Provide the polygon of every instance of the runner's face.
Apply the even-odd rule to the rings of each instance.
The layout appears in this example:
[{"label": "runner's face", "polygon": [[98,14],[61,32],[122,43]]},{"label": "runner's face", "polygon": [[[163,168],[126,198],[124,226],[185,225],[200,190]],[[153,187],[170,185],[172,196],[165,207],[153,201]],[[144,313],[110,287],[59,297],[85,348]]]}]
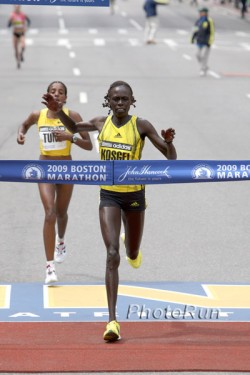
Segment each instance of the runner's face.
[{"label": "runner's face", "polygon": [[17,13],[20,13],[20,6],[19,5],[15,5],[14,7],[14,11]]},{"label": "runner's face", "polygon": [[130,90],[125,86],[119,86],[112,89],[111,89],[109,97],[109,103],[110,107],[114,114],[118,117],[123,117],[127,115],[129,111],[130,107],[132,103],[132,98]]},{"label": "runner's face", "polygon": [[63,85],[59,83],[54,83],[50,86],[49,90],[49,94],[51,94],[54,98],[55,100],[59,102],[66,103],[67,96],[65,94],[65,89]]}]

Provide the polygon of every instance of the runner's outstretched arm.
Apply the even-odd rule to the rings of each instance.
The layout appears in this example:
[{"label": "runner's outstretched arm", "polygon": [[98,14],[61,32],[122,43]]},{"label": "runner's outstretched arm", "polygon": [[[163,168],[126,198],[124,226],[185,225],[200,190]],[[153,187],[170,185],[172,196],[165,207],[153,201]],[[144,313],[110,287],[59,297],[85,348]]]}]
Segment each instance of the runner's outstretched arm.
[{"label": "runner's outstretched arm", "polygon": [[70,132],[75,133],[83,131],[100,131],[101,128],[104,122],[105,118],[104,116],[100,116],[86,122],[79,122],[77,123],[72,120],[69,116],[62,111],[63,103],[56,101],[52,95],[50,94],[44,94],[42,103],[47,106],[47,108],[57,113],[58,117],[67,128]]}]

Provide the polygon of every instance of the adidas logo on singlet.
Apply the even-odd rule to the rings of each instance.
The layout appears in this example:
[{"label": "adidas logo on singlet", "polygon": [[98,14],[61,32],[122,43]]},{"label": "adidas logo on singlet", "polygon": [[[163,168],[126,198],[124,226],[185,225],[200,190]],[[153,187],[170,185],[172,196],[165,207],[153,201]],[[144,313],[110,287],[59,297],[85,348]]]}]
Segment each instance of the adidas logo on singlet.
[{"label": "adidas logo on singlet", "polygon": [[133,207],[138,207],[141,205],[139,203],[135,201],[136,202],[131,203],[130,206]]},{"label": "adidas logo on singlet", "polygon": [[118,133],[113,137],[116,138],[122,138],[121,134],[119,133]]}]

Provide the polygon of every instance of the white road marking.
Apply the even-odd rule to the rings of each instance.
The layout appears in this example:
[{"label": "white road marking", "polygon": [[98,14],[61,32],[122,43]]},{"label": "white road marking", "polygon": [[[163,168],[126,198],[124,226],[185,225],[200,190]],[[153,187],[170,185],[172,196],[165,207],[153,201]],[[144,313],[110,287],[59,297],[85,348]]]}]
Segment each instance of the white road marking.
[{"label": "white road marking", "polygon": [[240,46],[244,48],[242,49],[248,50],[246,51],[250,51],[250,44],[246,43],[240,43]]},{"label": "white road marking", "polygon": [[94,45],[97,46],[105,46],[106,44],[106,43],[105,39],[101,38],[95,38],[94,41]]},{"label": "white road marking", "polygon": [[171,49],[173,50],[177,49],[177,44],[174,40],[170,39],[164,39],[164,43]]},{"label": "white road marking", "polygon": [[220,75],[213,71],[210,70],[206,73],[209,75],[213,77],[214,78],[219,79],[222,77]]},{"label": "white road marking", "polygon": [[73,74],[76,76],[80,76],[81,74],[80,69],[76,68],[73,68]]},{"label": "white road marking", "polygon": [[130,38],[128,40],[130,45],[134,47],[140,45],[140,43],[138,39],[134,39]]},{"label": "white road marking", "polygon": [[185,54],[181,55],[183,56],[183,58],[189,61],[193,60],[191,59],[193,58],[189,55]]},{"label": "white road marking", "polygon": [[128,33],[128,30],[124,29],[118,29],[118,34],[124,35]]},{"label": "white road marking", "polygon": [[80,92],[79,95],[79,99],[80,103],[85,104],[89,101],[88,100],[87,93],[85,92]]},{"label": "white road marking", "polygon": [[59,46],[65,46],[66,47],[70,45],[70,43],[68,39],[58,39],[57,44]]},{"label": "white road marking", "polygon": [[98,30],[96,29],[90,29],[88,30],[89,34],[97,34],[98,32]]},{"label": "white road marking", "polygon": [[188,35],[189,33],[185,30],[180,29],[176,31],[178,32],[177,33],[180,35]]},{"label": "white road marking", "polygon": [[66,29],[64,20],[63,18],[59,18],[59,33],[62,34],[68,34],[68,30]]},{"label": "white road marking", "polygon": [[70,50],[69,57],[71,58],[75,58],[76,56],[75,52],[71,51]]},{"label": "white road marking", "polygon": [[32,29],[34,28],[30,29],[29,29],[27,34],[36,35],[38,34],[38,29]]},{"label": "white road marking", "polygon": [[30,46],[34,44],[34,40],[30,38],[26,38],[26,40],[25,41],[27,46]]},{"label": "white road marking", "polygon": [[236,35],[242,37],[247,37],[248,36],[246,32],[238,31],[237,30]]},{"label": "white road marking", "polygon": [[139,23],[138,24],[135,20],[131,19],[129,21],[133,27],[134,26],[137,30],[142,31],[143,29],[143,28]]}]

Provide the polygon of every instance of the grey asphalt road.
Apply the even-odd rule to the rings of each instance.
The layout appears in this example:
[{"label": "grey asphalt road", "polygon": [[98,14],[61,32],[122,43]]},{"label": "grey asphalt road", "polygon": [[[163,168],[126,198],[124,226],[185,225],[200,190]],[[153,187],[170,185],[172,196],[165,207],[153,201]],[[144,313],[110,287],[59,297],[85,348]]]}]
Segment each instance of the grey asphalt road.
[{"label": "grey asphalt road", "polygon": [[[27,47],[24,64],[20,70],[16,69],[11,42],[11,32],[6,29],[7,19],[12,7],[7,5],[0,5],[0,27],[1,47],[5,54],[0,60],[0,91],[1,115],[0,160],[36,160],[38,156],[38,139],[35,127],[29,131],[25,146],[19,146],[16,142],[17,128],[31,111],[42,108],[41,98],[51,80],[62,80],[69,87],[68,106],[77,111],[86,119],[106,113],[102,106],[104,96],[112,82],[121,79],[131,84],[136,100],[136,107],[131,112],[152,122],[158,131],[171,126],[176,129],[176,146],[179,160],[249,160],[249,121],[250,99],[249,79],[250,75],[249,62],[250,41],[249,20],[241,20],[236,9],[207,1],[216,24],[216,38],[210,61],[211,74],[201,79],[195,57],[195,46],[190,44],[190,32],[197,15],[197,9],[186,2],[171,1],[170,5],[161,9],[158,42],[156,46],[145,46],[143,39],[144,15],[142,11],[142,0],[117,0],[116,14],[111,15],[109,9],[68,7],[27,6],[23,8],[32,20],[31,28],[27,34]],[[120,281],[158,281],[237,282],[248,283],[250,258],[249,245],[250,235],[249,182],[234,182],[146,186],[148,204],[142,248],[144,255],[143,267],[137,271],[128,268],[123,258],[120,268]],[[43,211],[39,198],[37,186],[33,184],[3,182],[0,186],[1,202],[0,230],[1,236],[1,282],[39,282],[44,280],[45,260],[42,238]],[[98,208],[98,186],[76,186],[70,207],[67,237],[69,256],[66,262],[58,268],[59,280],[65,282],[88,282],[103,281],[104,273],[105,253],[99,229]],[[99,160],[96,148],[91,152],[83,152],[73,148],[73,159]],[[161,155],[148,141],[142,159],[162,159]],[[81,93],[88,100],[81,102]],[[92,133],[93,144],[97,140]]]}]

